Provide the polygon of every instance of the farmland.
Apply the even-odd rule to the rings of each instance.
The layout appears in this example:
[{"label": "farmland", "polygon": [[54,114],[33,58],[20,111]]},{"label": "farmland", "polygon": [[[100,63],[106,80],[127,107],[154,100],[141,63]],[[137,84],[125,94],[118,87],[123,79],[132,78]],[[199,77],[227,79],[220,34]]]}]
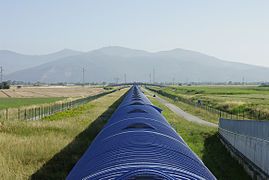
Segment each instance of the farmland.
[{"label": "farmland", "polygon": [[[0,144],[1,148],[0,153],[0,179],[7,179],[14,178],[17,179],[29,179],[27,178],[38,179],[42,178],[49,179],[64,179],[70,170],[106,122],[119,103],[122,96],[128,89],[124,89],[102,97],[83,105],[73,109],[57,113],[38,121],[0,121]],[[202,159],[205,164],[214,174],[219,179],[249,179],[242,167],[233,159],[219,141],[216,128],[207,127],[189,122],[173,113],[168,108],[161,104],[154,98],[150,97],[151,102],[163,109],[163,114],[169,122],[182,137],[192,150]],[[180,102],[173,102],[177,105],[182,106],[197,116],[197,112],[193,112],[195,108]],[[184,88],[182,87],[170,87],[161,89],[170,92],[175,92],[173,88]],[[203,110],[198,114],[206,118],[210,117],[210,114],[206,114]],[[182,92],[183,97],[192,96]],[[5,100],[16,99],[19,98],[1,98]],[[61,100],[52,96],[51,100]],[[21,98],[25,100],[29,98]]]},{"label": "farmland", "polygon": [[16,108],[24,106],[28,106],[42,104],[50,103],[64,99],[65,98],[59,97],[54,97],[52,98],[0,98],[0,111],[1,109],[10,108]]},{"label": "farmland", "polygon": [[12,87],[11,89],[3,90],[0,91],[0,98],[9,98],[7,97],[16,98],[31,98],[36,97],[40,98],[41,97],[81,97],[90,96],[104,91],[104,89],[102,88],[89,87],[73,86],[45,86],[35,87],[32,86],[28,87],[24,87],[20,88]]},{"label": "farmland", "polygon": [[184,99],[189,100],[193,102],[198,102],[199,99],[202,103],[215,109],[222,110],[222,111],[234,114],[240,113],[244,113],[247,118],[254,119],[268,119],[269,115],[269,87],[245,86],[170,86],[172,87],[158,88],[154,87],[154,89],[176,96],[180,97]]},{"label": "farmland", "polygon": [[[102,128],[119,103],[122,96],[128,89],[124,89],[102,97],[88,103],[73,109],[57,113],[42,120],[36,121],[0,121],[0,146],[2,147],[0,151],[0,179],[27,179],[31,177],[31,179],[64,179],[73,166],[83,153],[97,134]],[[163,113],[169,122],[182,137],[190,147],[203,161],[218,179],[247,179],[249,178],[239,164],[232,158],[219,141],[216,128],[206,127],[189,122],[184,119],[179,117],[155,99],[150,96],[150,100],[156,105],[164,110]]]},{"label": "farmland", "polygon": [[119,99],[127,90],[121,90],[105,96],[73,109],[63,112],[57,113],[51,116],[47,119],[36,121],[4,121],[0,122],[0,179],[28,179],[32,174],[32,179],[64,179],[65,177],[76,162],[86,149],[102,127],[106,122],[119,103]]},{"label": "farmland", "polygon": [[3,90],[0,91],[0,111],[1,109],[10,108],[16,108],[24,106],[29,106],[34,105],[51,103],[62,100],[68,98],[78,98],[95,95],[99,93],[104,92],[103,88],[84,87],[64,86],[46,86],[42,87],[28,87],[18,88],[12,87],[11,89]]}]

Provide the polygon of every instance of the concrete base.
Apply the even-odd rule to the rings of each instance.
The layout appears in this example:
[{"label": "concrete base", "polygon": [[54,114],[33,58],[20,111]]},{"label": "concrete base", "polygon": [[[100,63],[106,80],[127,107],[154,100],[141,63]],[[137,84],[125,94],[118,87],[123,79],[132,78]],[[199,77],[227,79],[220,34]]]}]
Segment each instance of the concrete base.
[{"label": "concrete base", "polygon": [[263,171],[246,157],[240,152],[236,149],[220,134],[219,135],[220,140],[222,143],[234,158],[243,166],[246,171],[251,177],[252,179],[259,180],[269,180],[269,175],[267,174]]}]

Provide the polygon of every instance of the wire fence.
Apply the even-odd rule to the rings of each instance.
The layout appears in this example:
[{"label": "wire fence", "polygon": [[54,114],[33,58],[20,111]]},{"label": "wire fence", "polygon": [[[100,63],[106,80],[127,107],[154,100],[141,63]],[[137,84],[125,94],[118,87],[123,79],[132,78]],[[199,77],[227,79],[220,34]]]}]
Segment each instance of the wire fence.
[{"label": "wire fence", "polygon": [[8,108],[1,110],[0,111],[0,120],[36,120],[41,119],[47,116],[49,116],[58,112],[60,112],[74,108],[87,103],[98,98],[116,91],[120,89],[115,89],[117,90],[113,90],[97,94],[97,95],[90,96],[83,98],[65,102],[56,102],[52,104],[32,106],[33,107],[13,108]]},{"label": "wire fence", "polygon": [[156,89],[146,86],[145,88],[149,90],[157,93],[161,95],[171,99],[175,101],[179,101],[188,104],[197,108],[200,108],[210,113],[215,114],[220,118],[231,119],[243,120],[247,119],[256,120],[268,120],[269,118],[269,114],[261,111],[259,110],[248,109],[247,111],[243,109],[238,109],[237,111],[233,112],[229,112],[221,110],[206,104],[204,104],[200,101],[194,101],[183,97],[178,95],[171,94],[167,92],[160,89]]}]

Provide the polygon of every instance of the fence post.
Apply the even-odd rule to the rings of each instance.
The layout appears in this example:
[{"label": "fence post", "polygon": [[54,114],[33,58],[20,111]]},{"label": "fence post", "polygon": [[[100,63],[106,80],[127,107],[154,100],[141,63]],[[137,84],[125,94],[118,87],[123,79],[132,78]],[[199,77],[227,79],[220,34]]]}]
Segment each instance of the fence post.
[{"label": "fence post", "polygon": [[37,119],[41,119],[41,107],[39,105],[39,111],[38,109],[39,114],[39,118]]},{"label": "fence post", "polygon": [[20,120],[20,108],[18,108],[18,120]]},{"label": "fence post", "polygon": [[27,113],[25,108],[24,110],[24,119],[25,121],[27,117]]},{"label": "fence post", "polygon": [[41,109],[42,112],[41,113],[41,118],[45,117],[44,116],[44,106],[42,104]]},{"label": "fence post", "polygon": [[7,121],[9,116],[8,115],[8,108],[6,108],[6,119]]}]

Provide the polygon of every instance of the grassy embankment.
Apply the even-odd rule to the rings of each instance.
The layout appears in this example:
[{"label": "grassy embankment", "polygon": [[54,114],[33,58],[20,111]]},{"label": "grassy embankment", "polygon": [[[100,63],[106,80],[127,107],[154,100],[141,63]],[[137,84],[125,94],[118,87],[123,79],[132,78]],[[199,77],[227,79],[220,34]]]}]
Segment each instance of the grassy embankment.
[{"label": "grassy embankment", "polygon": [[218,109],[229,113],[236,114],[240,113],[242,117],[243,111],[245,117],[252,119],[269,119],[269,87],[245,86],[174,86],[172,87],[158,88],[154,87],[154,88],[173,95],[195,102],[201,100],[204,104],[209,106],[215,109]]},{"label": "grassy embankment", "polygon": [[50,103],[62,100],[65,98],[61,97],[53,97],[51,98],[0,98],[0,111],[1,109],[10,108],[16,108],[24,106],[28,106],[42,104]]},{"label": "grassy embankment", "polygon": [[0,121],[0,179],[64,179],[73,166],[90,144],[91,142],[109,118],[112,113],[120,102],[119,97],[123,95],[126,91],[126,89],[107,95],[77,108],[56,114],[46,119],[38,121]]},{"label": "grassy embankment", "polygon": [[150,97],[151,102],[159,107],[163,109],[163,114],[169,122],[185,141],[188,145],[202,160],[205,164],[215,176],[219,179],[243,179],[245,180],[250,178],[239,164],[231,157],[229,153],[221,143],[218,137],[216,128],[208,127],[196,124],[185,120],[181,118],[171,111],[165,106],[161,104],[154,98]]}]

